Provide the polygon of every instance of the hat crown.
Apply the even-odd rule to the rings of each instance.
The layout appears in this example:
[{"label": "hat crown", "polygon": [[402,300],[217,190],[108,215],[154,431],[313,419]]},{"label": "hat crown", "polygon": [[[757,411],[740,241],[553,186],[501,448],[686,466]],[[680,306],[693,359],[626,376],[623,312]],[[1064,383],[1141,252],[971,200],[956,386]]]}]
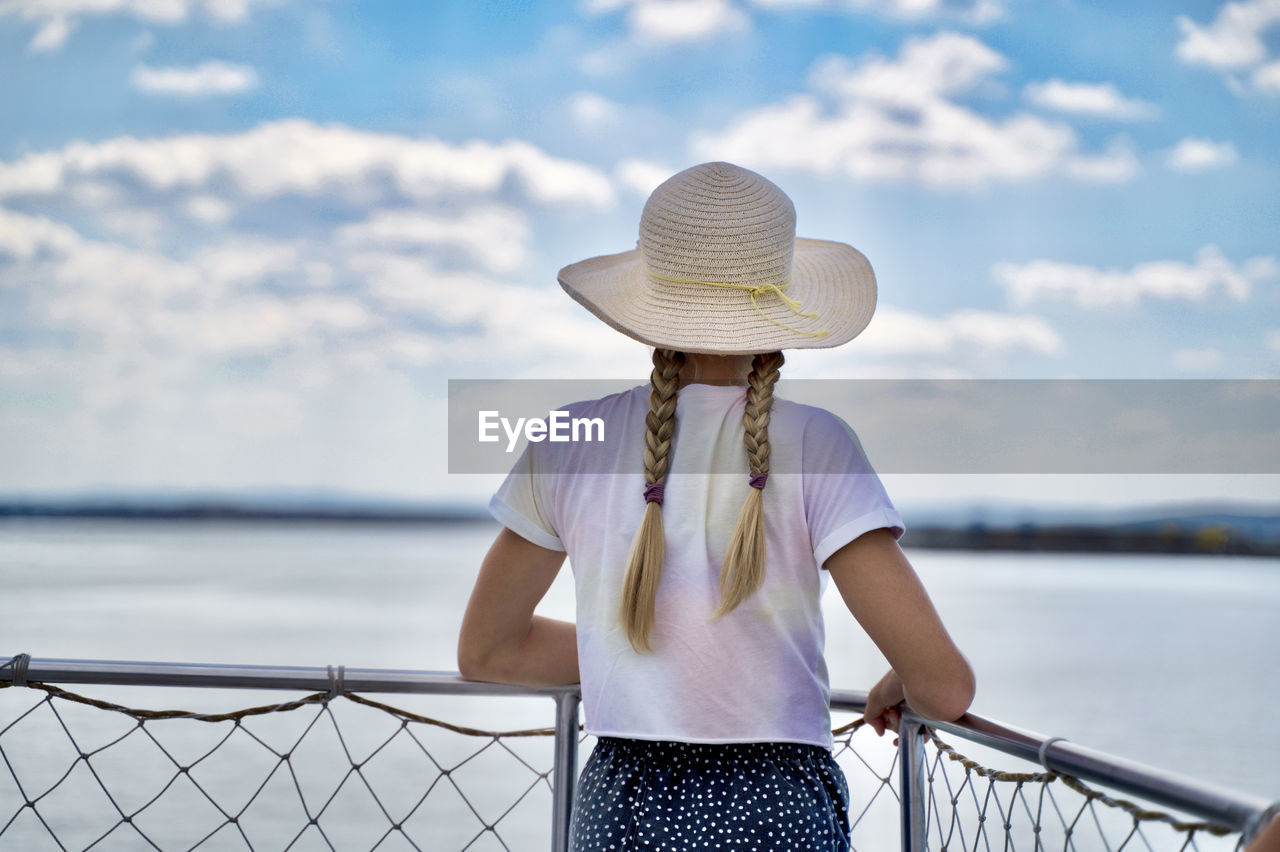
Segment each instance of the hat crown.
[{"label": "hat crown", "polygon": [[796,231],[795,208],[790,198],[771,181],[754,172],[729,163],[715,162],[697,165],[674,175],[654,190],[646,203],[641,218],[638,244],[647,271],[655,277],[682,281],[721,283],[750,286],[783,286],[791,279]]}]

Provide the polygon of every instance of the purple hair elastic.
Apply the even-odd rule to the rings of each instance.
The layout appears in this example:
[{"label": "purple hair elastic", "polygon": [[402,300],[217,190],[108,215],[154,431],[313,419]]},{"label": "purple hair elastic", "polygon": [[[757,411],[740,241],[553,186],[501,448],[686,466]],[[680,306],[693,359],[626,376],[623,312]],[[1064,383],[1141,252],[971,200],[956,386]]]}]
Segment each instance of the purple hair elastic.
[{"label": "purple hair elastic", "polygon": [[752,488],[763,490],[765,486],[768,477],[768,473],[758,473],[750,475],[749,483]]},{"label": "purple hair elastic", "polygon": [[646,484],[644,491],[644,498],[647,503],[656,503],[662,505],[664,497],[664,483],[659,482]]}]

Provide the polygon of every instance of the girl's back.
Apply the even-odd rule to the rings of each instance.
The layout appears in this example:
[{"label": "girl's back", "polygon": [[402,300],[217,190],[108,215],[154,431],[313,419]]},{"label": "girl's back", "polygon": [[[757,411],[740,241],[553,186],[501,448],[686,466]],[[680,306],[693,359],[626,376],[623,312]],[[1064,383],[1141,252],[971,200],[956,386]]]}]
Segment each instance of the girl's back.
[{"label": "girl's back", "polygon": [[[587,730],[592,734],[692,742],[785,741],[831,746],[821,598],[828,577],[819,567],[832,553],[870,529],[888,527],[899,537],[904,526],[846,424],[828,411],[774,397],[769,425],[770,472],[762,497],[768,567],[759,590],[732,611],[718,618],[720,568],[738,514],[751,489],[742,426],[746,387],[693,383],[680,387],[662,510],[666,547],[649,654],[635,654],[618,616],[631,541],[645,509],[643,468],[633,440],[590,443],[532,443],[489,505],[502,524],[542,547],[566,551],[575,577],[578,652]],[[606,437],[642,435],[650,408],[648,386],[566,407],[572,417],[602,418]]]}]

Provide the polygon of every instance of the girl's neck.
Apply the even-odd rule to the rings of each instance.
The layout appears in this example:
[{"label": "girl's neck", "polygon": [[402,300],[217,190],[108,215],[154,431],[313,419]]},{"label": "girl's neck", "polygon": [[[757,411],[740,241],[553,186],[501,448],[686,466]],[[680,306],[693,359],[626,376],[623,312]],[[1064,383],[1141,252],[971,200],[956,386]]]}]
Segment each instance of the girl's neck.
[{"label": "girl's neck", "polygon": [[696,353],[689,353],[679,375],[680,386],[692,384],[721,385],[747,385],[747,377],[751,370],[753,356],[749,354],[743,355],[716,355]]}]

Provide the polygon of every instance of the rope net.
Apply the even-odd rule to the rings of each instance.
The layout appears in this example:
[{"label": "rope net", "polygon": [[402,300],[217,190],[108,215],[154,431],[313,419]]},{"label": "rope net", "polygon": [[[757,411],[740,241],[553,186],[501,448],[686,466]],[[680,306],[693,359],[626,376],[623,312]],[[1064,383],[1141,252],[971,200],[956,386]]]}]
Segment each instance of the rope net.
[{"label": "rope net", "polygon": [[[223,713],[142,710],[79,695],[48,684],[30,683],[29,689],[0,687],[0,849],[315,850],[521,850],[546,848],[550,841],[553,728],[490,731],[453,724],[351,693],[317,693],[295,700]],[[926,748],[928,850],[1239,850],[1240,835],[1115,799],[1059,773],[992,770],[962,755],[929,731]],[[900,847],[897,749],[857,719],[835,730],[836,755],[849,780],[854,849],[877,852]],[[580,734],[579,761],[584,763],[594,739]]]},{"label": "rope net", "polygon": [[[1144,850],[1162,852],[1169,850],[1242,850],[1243,835],[1203,821],[1184,819],[1127,799],[1112,796],[1068,775],[1034,766],[1030,771],[993,770],[958,752],[930,728],[926,753],[926,836],[928,849],[961,850],[1019,849],[1032,850],[1107,850]],[[1000,755],[1006,762],[1020,762],[1016,758]]]}]

